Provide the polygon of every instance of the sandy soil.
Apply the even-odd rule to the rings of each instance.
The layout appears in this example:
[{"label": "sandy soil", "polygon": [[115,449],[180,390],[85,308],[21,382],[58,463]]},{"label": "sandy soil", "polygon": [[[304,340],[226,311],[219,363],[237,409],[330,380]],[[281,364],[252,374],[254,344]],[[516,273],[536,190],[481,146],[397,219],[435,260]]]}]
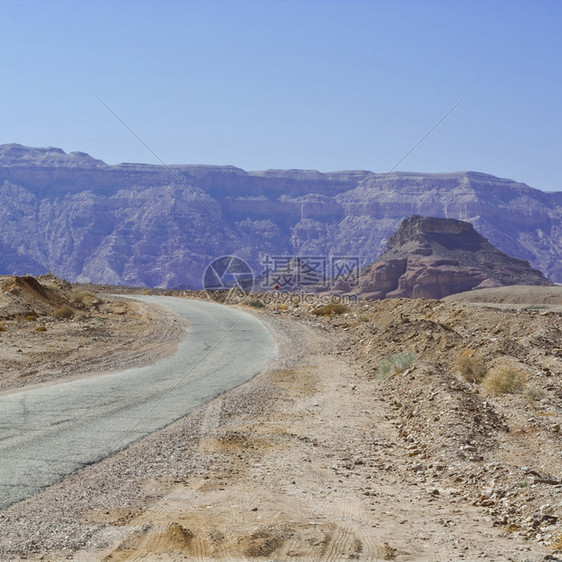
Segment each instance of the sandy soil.
[{"label": "sandy soil", "polygon": [[460,302],[478,304],[516,310],[526,309],[562,311],[562,286],[558,285],[552,287],[532,286],[524,286],[502,287],[469,291],[448,296],[443,299],[446,302]]},{"label": "sandy soil", "polygon": [[[279,316],[266,309],[256,312],[271,326],[280,343],[280,360],[247,384],[216,399],[201,410],[152,435],[115,456],[71,476],[37,496],[0,513],[0,555],[2,559],[147,560],[227,559],[312,560],[556,560],[562,546],[562,477],[560,419],[562,415],[562,321],[559,313],[543,310],[507,311],[454,303],[403,300],[352,304],[341,316],[317,317],[310,306],[283,306]],[[490,368],[505,360],[526,371],[526,386],[518,394],[486,395],[482,385],[464,380],[455,367],[456,357],[477,354]],[[382,377],[381,366],[389,355],[406,351],[416,354],[413,363],[403,371]]]},{"label": "sandy soil", "polygon": [[0,392],[12,391],[22,388],[126,369],[137,365],[151,363],[174,352],[177,345],[187,334],[185,321],[163,308],[136,301],[97,293],[98,302],[91,306],[74,306],[72,318],[58,318],[49,308],[54,309],[64,303],[64,294],[49,295],[50,301],[39,300],[25,285],[16,295],[6,294],[0,289],[0,308],[3,304],[4,319],[0,320]]}]

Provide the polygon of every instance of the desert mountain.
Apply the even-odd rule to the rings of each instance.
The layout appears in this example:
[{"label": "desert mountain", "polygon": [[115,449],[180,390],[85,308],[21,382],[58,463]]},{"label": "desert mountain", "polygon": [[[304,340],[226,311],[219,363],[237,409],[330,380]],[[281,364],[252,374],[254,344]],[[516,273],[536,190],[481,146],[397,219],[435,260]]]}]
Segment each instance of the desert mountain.
[{"label": "desert mountain", "polygon": [[233,253],[247,260],[258,276],[262,271],[264,256],[354,256],[370,264],[384,251],[385,243],[403,220],[413,214],[461,219],[472,223],[478,232],[505,253],[530,262],[552,280],[562,282],[562,193],[545,193],[514,181],[474,172],[439,174],[394,173],[386,175],[363,171],[321,172],[302,170],[275,170],[248,172],[232,166],[174,165],[170,167],[138,164],[108,165],[81,152],[66,153],[59,148],[30,148],[13,144],[0,146],[0,273],[16,274],[52,272],[70,280],[102,283],[199,288],[205,268],[213,258]]},{"label": "desert mountain", "polygon": [[366,269],[360,279],[359,291],[366,296],[374,298],[394,297],[439,299],[445,296],[469,290],[514,285],[552,285],[540,272],[531,268],[528,262],[511,257],[498,250],[474,230],[471,223],[452,219],[413,216],[404,221],[388,241],[386,250],[377,262]]}]

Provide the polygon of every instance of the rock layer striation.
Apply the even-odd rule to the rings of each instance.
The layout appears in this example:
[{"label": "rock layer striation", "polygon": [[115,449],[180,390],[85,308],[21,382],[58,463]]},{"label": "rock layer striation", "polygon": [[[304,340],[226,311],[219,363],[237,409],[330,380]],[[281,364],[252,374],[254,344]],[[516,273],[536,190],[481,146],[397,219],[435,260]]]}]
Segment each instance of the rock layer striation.
[{"label": "rock layer striation", "polygon": [[389,239],[386,250],[377,262],[366,269],[360,279],[359,290],[364,296],[378,299],[392,297],[439,299],[450,294],[476,289],[513,285],[552,285],[541,272],[531,268],[528,262],[511,257],[498,250],[476,231],[470,223],[453,219],[413,216],[404,221],[394,235]]},{"label": "rock layer striation", "polygon": [[248,172],[232,166],[174,165],[168,167],[138,164],[108,165],[82,152],[67,153],[57,148],[30,148],[13,144],[0,146],[0,274],[40,274],[50,270],[60,276],[76,281],[146,286],[199,288],[205,268],[213,258],[232,253],[246,259],[259,276],[265,256],[354,256],[369,264],[384,252],[385,243],[403,220],[413,214],[459,219],[471,222],[480,234],[505,253],[530,262],[554,281],[562,282],[562,193],[545,193],[514,181],[475,172],[439,174],[393,173],[389,175],[363,171],[321,172],[305,170],[275,170]]}]

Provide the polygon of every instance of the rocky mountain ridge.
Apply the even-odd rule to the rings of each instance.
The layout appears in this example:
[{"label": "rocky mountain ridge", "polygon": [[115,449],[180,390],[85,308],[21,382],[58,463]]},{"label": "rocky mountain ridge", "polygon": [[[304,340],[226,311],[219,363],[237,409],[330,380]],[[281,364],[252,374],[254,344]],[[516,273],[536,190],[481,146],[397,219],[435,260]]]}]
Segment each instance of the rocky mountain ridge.
[{"label": "rocky mountain ridge", "polygon": [[497,250],[483,237],[478,234],[470,223],[452,219],[412,216],[404,221],[388,241],[386,250],[377,262],[366,269],[360,279],[359,292],[365,296],[378,299],[387,298],[422,298],[439,299],[449,295],[470,290],[515,285],[533,285],[544,286],[552,284],[539,271],[531,268],[528,262],[511,257]]},{"label": "rocky mountain ridge", "polygon": [[265,256],[356,256],[365,264],[375,261],[383,252],[386,243],[403,219],[414,214],[467,220],[497,248],[540,269],[553,281],[562,282],[562,193],[545,193],[520,183],[475,172],[436,174],[406,173],[378,174],[366,171],[321,172],[306,170],[273,170],[248,172],[232,166],[118,164],[108,165],[81,152],[66,153],[57,148],[29,148],[14,144],[0,146],[0,272],[8,274],[42,273],[48,270],[71,280],[118,284],[199,288],[205,267],[216,257],[233,253],[247,260],[258,276]]}]

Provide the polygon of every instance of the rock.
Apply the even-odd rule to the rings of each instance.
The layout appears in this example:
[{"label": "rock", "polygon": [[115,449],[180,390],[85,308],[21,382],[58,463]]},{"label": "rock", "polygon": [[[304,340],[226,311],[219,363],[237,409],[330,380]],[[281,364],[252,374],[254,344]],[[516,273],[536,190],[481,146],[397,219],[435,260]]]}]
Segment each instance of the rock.
[{"label": "rock", "polygon": [[[383,252],[385,242],[404,218],[416,214],[466,219],[503,252],[531,262],[554,281],[562,282],[562,198],[560,193],[544,193],[517,182],[474,172],[439,174],[394,173],[386,175],[363,171],[322,173],[308,170],[275,170],[248,172],[232,166],[179,165],[170,167],[138,164],[108,165],[80,151],[67,154],[59,148],[33,148],[10,144],[0,146],[0,272],[11,274],[40,274],[50,269],[72,281],[172,287],[200,288],[204,270],[212,259],[227,254],[237,254],[249,262],[258,277],[264,269],[260,255],[353,256],[374,260]],[[431,260],[430,247],[422,244],[415,248],[419,276],[428,281],[418,283],[417,294],[424,295],[435,273],[425,260]],[[449,277],[445,284],[466,282],[456,265],[443,263],[437,267]],[[396,270],[379,271],[382,293],[392,292]],[[398,272],[404,265],[399,256],[393,266]]]},{"label": "rock", "polygon": [[439,299],[448,295],[474,289],[512,285],[552,285],[539,271],[531,268],[527,262],[510,257],[496,249],[484,238],[476,232],[470,223],[459,220],[413,216],[403,222],[398,230],[388,241],[386,250],[379,260],[364,272],[360,278],[358,293],[374,298],[416,298]]}]

